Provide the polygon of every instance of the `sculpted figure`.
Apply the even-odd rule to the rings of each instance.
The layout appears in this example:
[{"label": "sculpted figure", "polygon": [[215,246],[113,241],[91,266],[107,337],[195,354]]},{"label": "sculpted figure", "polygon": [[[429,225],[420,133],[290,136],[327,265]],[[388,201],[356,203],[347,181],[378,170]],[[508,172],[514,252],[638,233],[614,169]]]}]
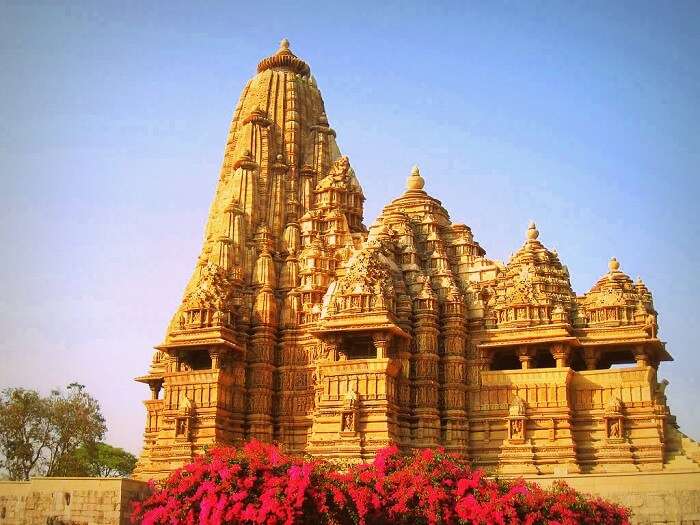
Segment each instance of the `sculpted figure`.
[{"label": "sculpted figure", "polygon": [[343,430],[346,431],[351,431],[353,430],[354,418],[354,414],[351,412],[349,412],[344,414],[343,419]]},{"label": "sculpted figure", "polygon": [[522,420],[519,419],[511,421],[511,436],[514,438],[522,438],[523,436],[523,424]]},{"label": "sculpted figure", "polygon": [[516,395],[511,403],[509,407],[509,416],[525,416],[525,403],[520,397]]},{"label": "sculpted figure", "polygon": [[610,438],[617,438],[621,437],[620,434],[620,426],[619,421],[615,420],[610,424],[609,435]]},{"label": "sculpted figure", "polygon": [[357,392],[354,387],[350,387],[352,388],[349,388],[346,394],[345,399],[346,405],[351,408],[355,407],[357,402],[358,396]]},{"label": "sculpted figure", "polygon": [[657,330],[656,316],[650,312],[646,317],[645,322],[645,327],[649,332],[651,337],[654,338],[656,337],[656,328]]},{"label": "sculpted figure", "polygon": [[375,306],[376,309],[383,309],[386,307],[385,300],[380,283],[375,283],[373,291],[376,299]]}]

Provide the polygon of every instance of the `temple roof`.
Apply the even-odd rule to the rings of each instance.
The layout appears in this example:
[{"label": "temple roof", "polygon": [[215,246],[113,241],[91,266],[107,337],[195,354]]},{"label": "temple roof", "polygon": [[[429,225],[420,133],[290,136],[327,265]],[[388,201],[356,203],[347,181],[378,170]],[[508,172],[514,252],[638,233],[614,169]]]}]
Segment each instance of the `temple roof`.
[{"label": "temple roof", "polygon": [[[539,240],[539,233],[534,222],[531,222],[526,233],[526,240],[522,247],[512,256],[504,271],[499,275],[497,289],[497,309],[503,309],[518,305],[536,305],[549,308],[553,307],[559,310],[559,316],[570,315],[575,306],[575,295],[572,290],[567,268],[562,265],[556,253],[546,248]],[[546,322],[555,319],[551,316],[558,312],[552,310],[540,315],[538,321]],[[504,321],[518,321],[509,317]]]},{"label": "temple roof", "polygon": [[[637,317],[655,313],[652,300],[652,296],[648,289],[639,278],[637,284],[626,274],[620,270],[620,262],[613,256],[608,264],[609,271],[599,279],[593,287],[580,300],[587,311],[591,312],[595,310],[614,307],[637,309]],[[629,313],[629,317],[620,318],[619,321],[635,322],[634,316]]]}]

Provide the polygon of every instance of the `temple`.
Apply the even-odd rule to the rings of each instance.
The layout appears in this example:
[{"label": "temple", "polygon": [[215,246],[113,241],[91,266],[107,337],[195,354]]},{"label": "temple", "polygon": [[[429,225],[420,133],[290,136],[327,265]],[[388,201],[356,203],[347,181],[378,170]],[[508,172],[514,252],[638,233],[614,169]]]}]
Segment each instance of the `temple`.
[{"label": "temple", "polygon": [[203,247],[183,297],[145,375],[136,379],[150,387],[143,451],[134,476],[140,479],[161,478],[210,447],[254,438],[278,442],[286,451],[357,461],[370,460],[378,449],[392,442],[406,450],[438,446],[465,455],[490,472],[505,474],[597,473],[700,469],[700,446],[679,431],[663,395],[667,382],[656,379],[660,362],[672,360],[659,336],[651,293],[641,280],[630,280],[617,260],[600,261],[602,277],[583,296],[571,288],[569,273],[556,252],[546,247],[535,224],[528,225],[522,245],[506,264],[488,258],[467,225],[453,223],[440,201],[428,194],[418,167],[408,176],[404,192],[388,204],[368,230],[363,223],[364,192],[347,157],[341,154],[310,67],[291,52],[285,39],[277,52],[259,63],[256,75],[247,83],[234,112],[217,187],[205,231]]}]

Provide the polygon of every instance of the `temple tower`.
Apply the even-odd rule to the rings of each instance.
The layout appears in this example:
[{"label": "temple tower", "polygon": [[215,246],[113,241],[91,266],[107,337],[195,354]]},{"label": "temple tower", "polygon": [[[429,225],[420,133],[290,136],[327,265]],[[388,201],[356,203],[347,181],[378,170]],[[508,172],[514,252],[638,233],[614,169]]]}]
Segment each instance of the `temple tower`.
[{"label": "temple tower", "polygon": [[148,374],[137,379],[150,385],[153,398],[146,402],[148,417],[144,449],[135,474],[140,478],[158,477],[212,445],[233,442],[254,437],[268,441],[279,438],[293,449],[304,450],[313,406],[314,388],[311,380],[314,350],[319,342],[298,328],[311,321],[342,258],[335,252],[354,243],[353,236],[365,231],[362,221],[364,196],[347,158],[341,156],[319,90],[307,64],[292,53],[285,38],[276,53],[258,63],[257,73],[246,85],[235,108],[224,151],[224,159],[205,230],[203,247],[183,298],[154,357]]}]

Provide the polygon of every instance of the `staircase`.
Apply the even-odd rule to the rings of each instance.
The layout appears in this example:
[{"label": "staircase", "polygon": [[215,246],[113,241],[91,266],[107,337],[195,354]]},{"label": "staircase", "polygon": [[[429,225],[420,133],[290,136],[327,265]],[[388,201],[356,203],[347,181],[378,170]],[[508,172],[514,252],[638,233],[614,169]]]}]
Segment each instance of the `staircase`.
[{"label": "staircase", "polygon": [[671,422],[666,428],[666,456],[664,464],[664,470],[700,470],[700,444],[684,434]]}]

